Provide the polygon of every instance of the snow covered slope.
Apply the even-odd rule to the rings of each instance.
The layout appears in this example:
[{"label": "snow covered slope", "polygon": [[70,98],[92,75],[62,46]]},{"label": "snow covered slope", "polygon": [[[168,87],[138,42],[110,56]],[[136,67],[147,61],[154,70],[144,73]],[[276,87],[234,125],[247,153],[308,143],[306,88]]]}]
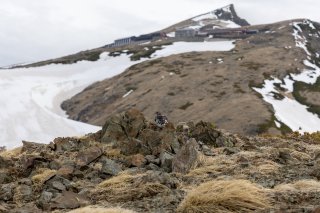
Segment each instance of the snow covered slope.
[{"label": "snow covered slope", "polygon": [[[5,146],[9,148],[17,147],[21,145],[21,140],[49,143],[54,138],[60,136],[75,136],[97,131],[100,127],[86,124],[67,119],[64,113],[60,108],[61,102],[71,97],[92,83],[119,74],[132,65],[148,59],[143,59],[139,61],[130,61],[130,55],[123,54],[117,57],[111,57],[106,53],[102,53],[99,60],[95,62],[81,61],[71,65],[53,64],[45,66],[33,68],[23,68],[7,70],[0,70],[0,77],[0,146]],[[231,41],[220,41],[218,42],[201,42],[193,43],[179,42],[169,46],[155,53],[152,57],[155,58],[186,52],[195,51],[228,51],[234,47]]]},{"label": "snow covered slope", "polygon": [[[303,61],[306,67],[300,74],[289,74],[282,81],[278,78],[272,77],[272,79],[265,80],[264,87],[262,88],[253,88],[262,95],[264,100],[273,106],[276,119],[290,127],[293,131],[306,132],[313,132],[320,131],[320,120],[319,116],[308,111],[308,106],[304,105],[291,97],[290,93],[294,92],[294,86],[295,82],[303,82],[310,85],[315,84],[320,74],[320,69],[316,62],[319,58],[319,53],[311,53],[308,48],[309,40],[305,37],[303,29],[308,29],[314,32],[313,34],[308,33],[309,36],[319,38],[320,32],[315,27],[312,22],[308,20],[304,20],[303,22],[296,22],[292,23],[293,29],[293,36],[296,43],[296,47],[303,49],[306,54],[307,59]],[[284,97],[280,90],[285,90]]]}]

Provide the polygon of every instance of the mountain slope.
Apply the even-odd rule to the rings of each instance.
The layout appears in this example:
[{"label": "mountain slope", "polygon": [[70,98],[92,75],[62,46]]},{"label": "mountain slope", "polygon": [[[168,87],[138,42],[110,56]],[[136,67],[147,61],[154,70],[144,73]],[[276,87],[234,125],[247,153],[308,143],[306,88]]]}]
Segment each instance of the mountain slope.
[{"label": "mountain slope", "polygon": [[[152,118],[155,111],[160,111],[164,113],[173,121],[181,120],[186,117],[196,120],[210,120],[220,127],[238,133],[255,134],[264,132],[275,133],[290,131],[290,129],[274,116],[273,107],[262,100],[262,97],[252,88],[257,87],[263,87],[264,80],[272,76],[282,79],[289,73],[300,73],[307,67],[302,63],[307,57],[304,50],[296,45],[296,41],[293,35],[294,29],[293,22],[303,23],[303,20],[291,20],[268,25],[251,26],[252,29],[258,29],[261,33],[242,40],[236,41],[236,47],[228,52],[194,52],[148,61],[131,67],[121,74],[113,78],[104,80],[93,85],[71,99],[64,102],[62,106],[73,119],[100,125],[111,113],[120,112],[133,106],[143,111],[147,117]],[[319,41],[318,37],[309,40],[309,46],[316,49]],[[132,89],[134,91],[124,99],[122,96]],[[282,94],[292,98],[291,93]],[[307,26],[304,35],[309,35]],[[315,22],[316,29],[320,29]]]}]

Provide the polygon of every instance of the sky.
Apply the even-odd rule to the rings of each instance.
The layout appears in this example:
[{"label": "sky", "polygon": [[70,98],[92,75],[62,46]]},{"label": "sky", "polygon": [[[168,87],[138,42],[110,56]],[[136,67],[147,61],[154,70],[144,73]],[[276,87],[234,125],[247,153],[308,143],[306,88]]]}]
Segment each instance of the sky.
[{"label": "sky", "polygon": [[320,0],[270,0],[266,1],[258,0],[163,0],[159,1],[143,0],[119,0],[115,1],[105,0],[6,0],[0,0],[0,66],[22,63],[28,63],[58,57],[101,46],[110,43],[115,39],[123,37],[151,32],[162,29],[175,23],[218,8],[233,3],[239,16],[246,19],[250,24],[261,24],[296,18],[308,18],[320,22],[320,14],[318,10],[320,6]]}]

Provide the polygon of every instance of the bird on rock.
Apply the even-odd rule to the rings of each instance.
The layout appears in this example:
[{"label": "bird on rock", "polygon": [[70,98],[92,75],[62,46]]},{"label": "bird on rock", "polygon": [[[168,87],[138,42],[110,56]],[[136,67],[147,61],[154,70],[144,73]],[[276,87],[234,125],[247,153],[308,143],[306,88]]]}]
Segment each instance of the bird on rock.
[{"label": "bird on rock", "polygon": [[161,128],[163,128],[168,122],[168,120],[166,116],[161,114],[160,112],[157,112],[155,113],[156,115],[154,120],[157,126]]}]

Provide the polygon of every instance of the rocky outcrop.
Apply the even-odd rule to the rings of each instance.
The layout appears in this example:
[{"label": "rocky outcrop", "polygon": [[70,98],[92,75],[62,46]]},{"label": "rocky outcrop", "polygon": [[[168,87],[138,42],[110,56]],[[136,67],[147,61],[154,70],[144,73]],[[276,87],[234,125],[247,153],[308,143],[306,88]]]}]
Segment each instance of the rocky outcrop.
[{"label": "rocky outcrop", "polygon": [[57,138],[47,145],[24,141],[21,153],[16,155],[0,154],[0,165],[10,165],[10,168],[0,167],[0,212],[62,212],[90,205],[119,206],[139,212],[175,212],[178,206],[190,191],[198,185],[207,181],[223,180],[244,179],[259,185],[260,189],[265,191],[274,204],[270,211],[279,211],[284,208],[312,212],[320,202],[319,161],[319,144],[318,137],[294,135],[278,138],[248,137],[233,135],[215,128],[212,124],[203,121],[196,123],[191,122],[181,123],[176,127],[172,124],[160,128],[148,121],[141,112],[132,109],[123,113],[112,116],[106,123],[102,131],[79,138]]}]

